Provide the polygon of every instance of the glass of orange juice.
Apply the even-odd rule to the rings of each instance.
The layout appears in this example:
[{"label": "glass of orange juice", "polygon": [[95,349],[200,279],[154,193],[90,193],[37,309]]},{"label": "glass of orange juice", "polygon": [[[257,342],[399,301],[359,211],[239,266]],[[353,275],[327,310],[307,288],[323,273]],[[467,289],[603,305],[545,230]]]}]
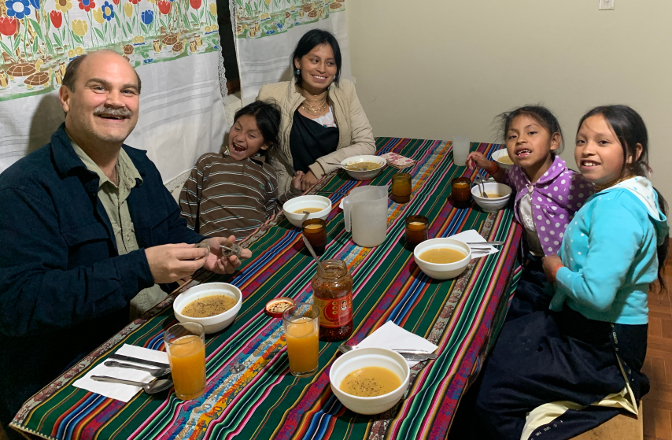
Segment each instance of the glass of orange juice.
[{"label": "glass of orange juice", "polygon": [[292,375],[300,377],[309,376],[315,373],[318,367],[319,343],[319,309],[311,304],[305,303],[296,303],[295,305],[287,309],[283,313],[283,322],[287,344],[287,351],[289,358],[290,371]]},{"label": "glass of orange juice", "polygon": [[204,327],[199,323],[184,322],[174,325],[164,332],[164,338],[176,394],[180,400],[189,400],[197,398],[204,392],[206,383],[205,360]]}]

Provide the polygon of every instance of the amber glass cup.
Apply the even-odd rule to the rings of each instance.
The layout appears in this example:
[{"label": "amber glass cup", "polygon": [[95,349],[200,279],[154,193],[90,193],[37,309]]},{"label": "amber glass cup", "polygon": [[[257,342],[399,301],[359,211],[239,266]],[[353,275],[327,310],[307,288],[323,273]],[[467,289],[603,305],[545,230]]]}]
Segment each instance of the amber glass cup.
[{"label": "amber glass cup", "polygon": [[316,254],[319,256],[325,252],[327,240],[326,223],[323,219],[310,219],[303,222],[302,227],[302,232],[313,248]]},{"label": "amber glass cup", "polygon": [[410,201],[412,190],[412,178],[410,174],[406,173],[397,173],[392,176],[391,197],[394,202],[401,204],[407,203]]},{"label": "amber glass cup", "polygon": [[405,235],[407,246],[412,248],[424,241],[428,239],[428,221],[427,217],[418,215],[407,216],[405,220]]},{"label": "amber glass cup", "polygon": [[471,182],[469,178],[465,177],[459,177],[451,180],[451,191],[453,202],[453,206],[457,208],[469,208],[472,197],[471,194]]}]

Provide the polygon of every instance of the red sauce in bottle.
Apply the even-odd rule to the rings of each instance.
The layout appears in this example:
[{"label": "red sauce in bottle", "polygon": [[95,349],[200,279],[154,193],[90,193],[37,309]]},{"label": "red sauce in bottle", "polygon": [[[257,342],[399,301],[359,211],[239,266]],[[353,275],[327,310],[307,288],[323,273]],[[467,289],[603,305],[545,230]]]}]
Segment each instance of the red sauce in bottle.
[{"label": "red sauce in bottle", "polygon": [[320,309],[319,324],[319,338],[323,341],[339,341],[348,338],[352,333],[353,329],[352,306],[352,278],[344,261],[340,260],[330,259],[321,262],[324,269],[318,266],[317,271],[311,282],[314,296],[314,304]]}]

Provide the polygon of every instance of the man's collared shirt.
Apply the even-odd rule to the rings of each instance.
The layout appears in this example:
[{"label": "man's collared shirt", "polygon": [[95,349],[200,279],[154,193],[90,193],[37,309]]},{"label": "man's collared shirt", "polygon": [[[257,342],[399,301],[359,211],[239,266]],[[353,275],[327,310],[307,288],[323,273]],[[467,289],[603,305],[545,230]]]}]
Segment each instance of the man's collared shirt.
[{"label": "man's collared shirt", "polygon": [[[70,138],[73,149],[89,171],[96,173],[99,179],[98,197],[103,205],[113,227],[118,253],[122,255],[139,249],[134,226],[127,203],[127,199],[132,188],[142,183],[142,177],[126,152],[121,148],[117,162],[116,167],[119,184],[115,185],[92,159]],[[130,318],[134,320],[167,296],[157,283],[151,287],[142,290],[131,301]]]}]

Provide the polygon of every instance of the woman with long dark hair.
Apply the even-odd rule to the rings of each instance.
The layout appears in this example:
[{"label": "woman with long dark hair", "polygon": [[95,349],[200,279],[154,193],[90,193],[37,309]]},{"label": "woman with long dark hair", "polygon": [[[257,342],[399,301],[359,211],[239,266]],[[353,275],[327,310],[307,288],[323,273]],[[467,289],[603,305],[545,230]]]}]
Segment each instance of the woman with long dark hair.
[{"label": "woman with long dark hair", "polygon": [[335,37],[327,31],[315,29],[306,33],[299,41],[291,57],[293,76],[291,81],[265,85],[261,89],[257,99],[277,102],[281,109],[281,122],[279,148],[268,156],[278,175],[280,195],[292,189],[295,196],[307,189],[325,174],[337,169],[336,163],[354,155],[375,154],[375,144],[371,127],[357,96],[353,82],[340,78],[342,59],[339,45]]}]

